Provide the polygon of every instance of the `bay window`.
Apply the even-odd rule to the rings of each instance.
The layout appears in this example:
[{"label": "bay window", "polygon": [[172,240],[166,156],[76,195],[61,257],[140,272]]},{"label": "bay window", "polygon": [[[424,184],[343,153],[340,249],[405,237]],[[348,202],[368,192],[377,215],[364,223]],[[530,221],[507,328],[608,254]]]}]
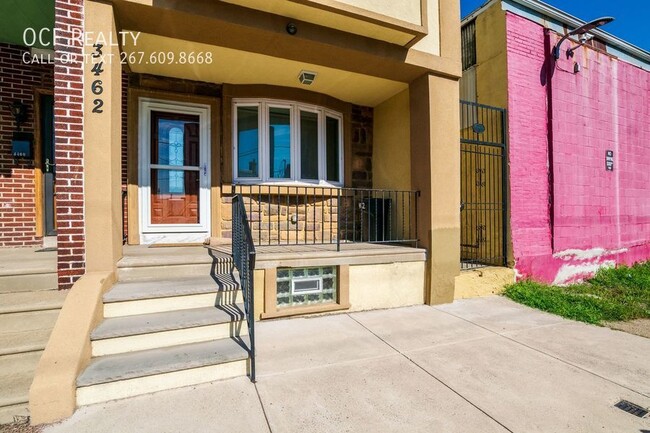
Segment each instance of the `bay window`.
[{"label": "bay window", "polygon": [[233,157],[234,178],[236,182],[245,183],[288,182],[301,182],[340,186],[343,181],[343,163],[342,114],[320,107],[285,101],[238,99],[233,102]]}]

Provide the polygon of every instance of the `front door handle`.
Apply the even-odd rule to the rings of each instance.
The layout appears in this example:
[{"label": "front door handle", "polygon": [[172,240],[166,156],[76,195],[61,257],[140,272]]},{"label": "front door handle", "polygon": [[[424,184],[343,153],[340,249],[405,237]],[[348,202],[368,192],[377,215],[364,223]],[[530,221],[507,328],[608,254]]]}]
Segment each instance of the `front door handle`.
[{"label": "front door handle", "polygon": [[49,158],[46,158],[45,161],[44,166],[45,164],[45,171],[46,173],[50,173],[52,171],[49,169],[56,167],[56,164],[52,163],[49,162]]}]

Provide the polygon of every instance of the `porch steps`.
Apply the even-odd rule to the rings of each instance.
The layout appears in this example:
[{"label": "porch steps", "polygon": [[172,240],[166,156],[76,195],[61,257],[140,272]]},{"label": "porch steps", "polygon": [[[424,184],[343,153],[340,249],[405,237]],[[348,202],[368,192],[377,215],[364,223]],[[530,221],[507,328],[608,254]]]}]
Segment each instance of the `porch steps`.
[{"label": "porch steps", "polygon": [[77,405],[86,405],[179,387],[238,376],[246,374],[248,353],[241,343],[232,338],[210,341],[101,357],[97,358],[77,379]]},{"label": "porch steps", "polygon": [[0,424],[7,423],[13,421],[13,417],[19,415],[23,416],[28,415],[28,393],[36,368],[50,335],[66,296],[67,291],[49,290],[19,291],[8,293],[0,293],[0,391]]},{"label": "porch steps", "polygon": [[44,290],[51,290],[57,288],[57,262],[56,251],[43,251],[38,248],[4,248],[0,250],[0,294],[19,292],[28,292]]},{"label": "porch steps", "polygon": [[233,274],[232,260],[229,255],[210,251],[204,248],[152,248],[148,250],[140,247],[125,255],[118,265],[119,280],[104,296],[104,319],[91,334],[92,359],[88,367],[77,378],[77,405],[80,406],[243,375],[248,371],[247,325],[239,282]]},{"label": "porch steps", "polygon": [[128,281],[118,282],[104,297],[104,317],[114,317],[198,308],[208,305],[232,304],[243,301],[238,281],[228,274],[221,274],[217,277],[205,274],[199,276],[153,280]]},{"label": "porch steps", "polygon": [[146,248],[138,247],[129,250],[129,254],[122,258],[117,266],[118,280],[123,281],[154,279],[160,280],[170,278],[176,278],[200,275],[207,276],[217,274],[226,274],[230,272],[232,263],[230,256],[214,252],[203,247],[174,247]]},{"label": "porch steps", "polygon": [[103,321],[91,334],[93,356],[98,356],[142,350],[159,347],[173,346],[177,344],[207,341],[217,338],[227,338],[247,334],[247,327],[245,321],[243,304],[229,304],[210,307],[128,316],[109,318]]}]

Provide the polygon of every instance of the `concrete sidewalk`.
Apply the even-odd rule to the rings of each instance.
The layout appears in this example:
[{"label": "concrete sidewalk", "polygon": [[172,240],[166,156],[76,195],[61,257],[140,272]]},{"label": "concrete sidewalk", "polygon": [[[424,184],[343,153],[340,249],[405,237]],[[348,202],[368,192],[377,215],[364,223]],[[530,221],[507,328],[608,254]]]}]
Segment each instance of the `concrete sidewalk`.
[{"label": "concrete sidewalk", "polygon": [[638,418],[613,406],[622,398],[650,408],[650,340],[612,330],[572,322],[524,307],[499,297],[465,300],[438,307],[419,306],[399,309],[265,322],[258,324],[258,383],[253,386],[245,377],[81,408],[65,422],[45,428],[45,432],[234,432],[509,432],[650,432],[650,418]]}]

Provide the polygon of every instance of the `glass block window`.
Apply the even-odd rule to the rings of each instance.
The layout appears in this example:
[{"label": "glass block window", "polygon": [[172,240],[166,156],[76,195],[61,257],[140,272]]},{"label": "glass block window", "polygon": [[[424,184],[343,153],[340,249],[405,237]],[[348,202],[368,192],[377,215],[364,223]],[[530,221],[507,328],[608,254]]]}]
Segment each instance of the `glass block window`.
[{"label": "glass block window", "polygon": [[277,271],[277,304],[278,308],[305,306],[317,304],[328,304],[337,302],[337,278],[336,267],[329,267],[297,268],[279,268]]}]

